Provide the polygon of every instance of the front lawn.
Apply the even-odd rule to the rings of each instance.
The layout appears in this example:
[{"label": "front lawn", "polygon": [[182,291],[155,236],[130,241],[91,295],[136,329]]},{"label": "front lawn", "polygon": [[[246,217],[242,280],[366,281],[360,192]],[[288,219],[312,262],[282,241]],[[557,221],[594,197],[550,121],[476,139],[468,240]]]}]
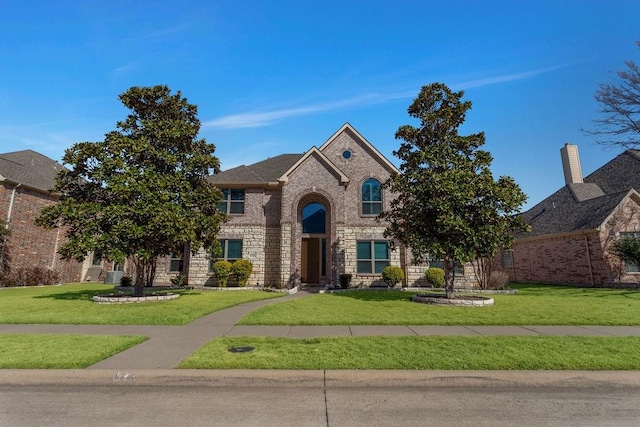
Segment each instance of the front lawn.
[{"label": "front lawn", "polygon": [[144,341],[147,337],[131,336],[47,335],[43,334],[0,334],[0,368],[5,369],[78,369],[85,368]]},{"label": "front lawn", "polygon": [[190,290],[186,291],[175,291],[182,295],[177,299],[169,301],[128,304],[106,305],[95,304],[90,298],[96,294],[113,292],[113,285],[91,284],[72,284],[63,286],[0,289],[0,323],[25,324],[107,324],[116,325],[182,325],[208,314],[243,303],[283,296],[279,293],[248,290],[223,292]]},{"label": "front lawn", "polygon": [[411,302],[411,293],[395,291],[352,291],[329,294],[320,294],[262,308],[247,315],[240,323],[244,325],[640,325],[640,291],[630,290],[590,289],[561,286],[514,284],[519,292],[514,295],[491,295],[496,304],[489,307],[445,307]]},{"label": "front lawn", "polygon": [[[181,363],[178,367],[189,369],[336,369],[485,370],[640,370],[640,337],[571,337],[503,336],[468,337],[447,336],[443,337],[377,337],[297,339],[253,337],[231,338],[221,338],[213,340]],[[254,351],[234,353],[228,351],[232,347],[254,347]]]}]

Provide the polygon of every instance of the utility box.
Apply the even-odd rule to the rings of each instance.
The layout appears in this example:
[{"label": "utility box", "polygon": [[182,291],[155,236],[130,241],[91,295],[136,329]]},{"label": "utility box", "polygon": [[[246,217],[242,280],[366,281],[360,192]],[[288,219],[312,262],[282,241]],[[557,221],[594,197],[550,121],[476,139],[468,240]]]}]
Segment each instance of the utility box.
[{"label": "utility box", "polygon": [[123,271],[107,271],[105,276],[105,280],[104,283],[107,284],[119,284],[123,276]]}]

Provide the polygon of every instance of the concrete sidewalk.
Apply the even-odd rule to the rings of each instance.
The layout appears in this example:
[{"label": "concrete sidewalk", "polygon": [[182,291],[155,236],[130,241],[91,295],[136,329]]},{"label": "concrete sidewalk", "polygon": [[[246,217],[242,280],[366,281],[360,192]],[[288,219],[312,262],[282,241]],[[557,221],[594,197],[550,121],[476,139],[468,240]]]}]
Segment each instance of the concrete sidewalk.
[{"label": "concrete sidewalk", "polygon": [[640,336],[640,326],[439,326],[302,326],[252,326],[236,325],[243,316],[263,306],[308,296],[309,292],[302,291],[281,298],[259,301],[243,304],[210,314],[183,326],[107,325],[66,325],[0,324],[0,333],[88,334],[93,335],[144,335],[150,338],[146,341],[89,367],[88,369],[130,370],[135,369],[173,369],[184,359],[212,339],[223,336],[267,336],[297,338],[312,338],[326,336],[348,337],[369,336],[442,336],[452,335],[475,336],[502,335],[557,336]]}]

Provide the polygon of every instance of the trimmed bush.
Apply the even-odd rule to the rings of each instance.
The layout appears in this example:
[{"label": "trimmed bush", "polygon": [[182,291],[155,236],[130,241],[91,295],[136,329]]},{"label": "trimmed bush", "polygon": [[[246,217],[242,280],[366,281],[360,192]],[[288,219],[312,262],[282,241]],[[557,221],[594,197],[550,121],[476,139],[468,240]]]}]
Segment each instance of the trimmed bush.
[{"label": "trimmed bush", "polygon": [[396,266],[388,266],[383,269],[382,274],[383,279],[389,287],[393,287],[399,283],[404,279],[404,272],[400,267]]},{"label": "trimmed bush", "polygon": [[231,267],[231,273],[236,279],[240,287],[244,287],[247,283],[250,276],[252,272],[253,266],[251,262],[247,260],[240,259],[234,262]]},{"label": "trimmed bush", "polygon": [[181,287],[185,286],[185,275],[180,273],[174,276],[170,279],[170,281],[173,287]]},{"label": "trimmed bush", "polygon": [[226,287],[228,282],[228,278],[231,272],[232,265],[229,261],[219,260],[214,263],[212,268],[214,276],[215,276],[217,281],[218,287]]},{"label": "trimmed bush", "polygon": [[501,271],[492,271],[489,278],[488,288],[490,289],[501,290],[506,289],[509,282],[509,276],[507,272]]},{"label": "trimmed bush", "polygon": [[133,283],[132,277],[128,276],[123,276],[120,280],[120,286],[123,287],[130,287],[134,284]]},{"label": "trimmed bush", "polygon": [[344,273],[346,274],[340,274],[339,277],[339,283],[341,288],[343,289],[347,289],[350,285],[352,278],[352,274],[348,274]]},{"label": "trimmed bush", "polygon": [[435,288],[439,288],[443,286],[445,281],[445,273],[443,269],[435,267],[431,267],[433,268],[428,268],[425,272],[425,278],[429,285]]}]

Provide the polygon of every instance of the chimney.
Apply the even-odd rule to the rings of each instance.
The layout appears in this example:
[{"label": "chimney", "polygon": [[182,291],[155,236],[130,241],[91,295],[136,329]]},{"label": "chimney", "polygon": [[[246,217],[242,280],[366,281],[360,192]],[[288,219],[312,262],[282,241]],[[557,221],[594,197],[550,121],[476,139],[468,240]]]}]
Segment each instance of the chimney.
[{"label": "chimney", "polygon": [[565,180],[565,184],[583,183],[583,179],[577,146],[567,142],[560,150]]}]

